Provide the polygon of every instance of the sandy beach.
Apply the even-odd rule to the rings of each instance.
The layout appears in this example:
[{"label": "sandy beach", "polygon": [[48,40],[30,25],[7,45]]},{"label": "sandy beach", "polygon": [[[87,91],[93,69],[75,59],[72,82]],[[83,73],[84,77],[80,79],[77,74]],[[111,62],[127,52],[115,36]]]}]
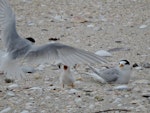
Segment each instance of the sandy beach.
[{"label": "sandy beach", "polygon": [[[78,79],[74,89],[67,87],[63,89],[59,82],[60,70],[54,70],[49,66],[45,66],[43,70],[30,74],[26,74],[28,80],[21,80],[11,83],[5,83],[5,75],[0,75],[0,113],[104,113],[150,113],[150,68],[146,67],[142,67],[144,63],[150,63],[150,0],[75,0],[9,0],[12,7],[16,15],[17,27],[19,35],[23,37],[21,38],[32,37],[36,40],[37,45],[48,43],[50,38],[59,38],[58,42],[82,49],[90,51],[94,53],[99,50],[109,50],[115,48],[122,48],[124,49],[112,52],[111,51],[112,57],[105,58],[111,63],[116,63],[122,59],[128,59],[132,65],[136,63],[138,64],[140,68],[133,68],[133,72],[129,84],[127,84],[128,89],[124,90],[114,90],[114,87],[121,85],[119,84],[102,84],[95,81],[90,77],[84,74],[74,73],[75,78]],[[77,69],[81,72],[85,72],[85,66],[81,66]],[[0,39],[0,49],[5,50]],[[95,66],[99,68],[103,64],[96,64]]]}]

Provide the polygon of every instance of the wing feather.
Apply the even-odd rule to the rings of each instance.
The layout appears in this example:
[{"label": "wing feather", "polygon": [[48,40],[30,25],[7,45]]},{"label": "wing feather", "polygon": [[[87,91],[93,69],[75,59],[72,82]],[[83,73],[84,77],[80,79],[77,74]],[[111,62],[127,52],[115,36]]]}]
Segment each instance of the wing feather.
[{"label": "wing feather", "polygon": [[99,75],[106,80],[108,82],[113,82],[117,81],[117,80],[119,76],[118,77],[119,73],[118,70],[114,69],[116,68],[110,68],[112,69],[107,69],[102,72],[103,73]]},{"label": "wing feather", "polygon": [[[30,47],[31,45],[31,43],[25,39],[20,38],[20,37],[17,32],[16,29],[16,25],[15,14],[14,14],[10,5],[7,0],[0,0],[0,25],[1,35],[2,41],[7,50],[7,52],[10,52],[13,58],[16,58],[22,56],[22,54],[26,53]],[[16,52],[19,55],[17,56],[16,57]],[[24,51],[23,53],[21,52]]]},{"label": "wing feather", "polygon": [[118,77],[119,73],[118,70],[114,69],[116,68],[106,69],[104,70],[99,72],[91,66],[89,66],[92,71],[96,74],[102,78],[107,82],[113,82],[117,81],[117,80],[119,76]]},{"label": "wing feather", "polygon": [[[69,66],[72,66],[76,64],[87,63],[104,63],[102,62],[106,63],[106,60],[103,59],[99,56],[93,53],[86,51],[74,48],[70,46],[65,45],[58,43],[50,43],[45,45],[39,46],[33,46],[29,52],[27,53],[25,58],[29,59],[29,61],[34,61],[39,63],[48,62],[52,63],[57,62],[57,60],[61,61],[59,62],[65,64]],[[40,59],[42,60],[39,60]]]}]

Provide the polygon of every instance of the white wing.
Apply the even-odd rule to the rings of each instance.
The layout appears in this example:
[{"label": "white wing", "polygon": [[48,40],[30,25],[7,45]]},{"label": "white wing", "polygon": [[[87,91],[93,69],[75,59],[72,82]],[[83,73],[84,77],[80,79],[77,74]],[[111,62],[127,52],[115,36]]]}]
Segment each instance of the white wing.
[{"label": "white wing", "polygon": [[27,52],[30,48],[31,44],[28,40],[21,38],[20,37],[17,32],[16,29],[16,24],[15,15],[12,10],[10,5],[9,4],[7,0],[0,0],[0,23],[1,37],[4,45],[9,53],[12,57],[14,59],[18,58],[19,57],[23,56],[23,54]]},{"label": "white wing", "polygon": [[10,38],[16,38],[12,36],[15,35],[17,35],[16,30],[15,15],[12,10],[7,0],[1,0],[0,3],[0,27],[2,35],[1,37],[3,42],[7,49],[8,47],[8,43],[10,43],[12,39]]},{"label": "white wing", "polygon": [[34,61],[39,63],[48,62],[54,63],[58,61],[61,61],[59,62],[69,66],[72,66],[76,64],[87,63],[106,63],[108,62],[99,56],[93,53],[79,49],[71,47],[71,46],[64,45],[59,43],[51,43],[41,46],[32,46],[32,47],[28,53],[27,53],[25,58],[29,59],[29,61]]}]

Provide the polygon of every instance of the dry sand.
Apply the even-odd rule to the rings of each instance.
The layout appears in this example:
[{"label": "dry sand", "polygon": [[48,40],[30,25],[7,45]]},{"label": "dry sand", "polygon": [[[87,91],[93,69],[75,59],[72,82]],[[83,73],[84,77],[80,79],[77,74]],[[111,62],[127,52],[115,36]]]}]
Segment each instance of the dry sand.
[{"label": "dry sand", "polygon": [[[129,48],[129,51],[123,51],[113,52],[113,57],[106,58],[111,62],[117,62],[121,59],[128,59],[132,64],[136,63],[139,64],[142,62],[150,62],[150,56],[144,57],[150,53],[150,0],[10,0],[12,6],[16,14],[18,33],[23,37],[31,37],[35,38],[37,44],[47,43],[49,38],[60,38],[59,42],[94,52],[98,50],[108,50],[112,48]],[[101,84],[96,82],[86,75],[76,75],[76,78],[82,76],[82,81],[78,81],[75,89],[70,89],[68,88],[62,89],[59,83],[60,71],[52,70],[48,67],[42,71],[37,72],[33,74],[27,74],[29,81],[22,80],[15,83],[4,83],[5,75],[0,76],[0,113],[72,113],[93,113],[105,110],[111,110],[108,112],[123,113],[127,112],[136,113],[136,112],[143,113],[150,113],[150,68],[144,68],[141,70],[133,69],[131,80],[128,86],[131,90],[122,90],[124,91],[112,90],[117,85],[111,84]],[[147,93],[147,97],[142,97],[143,93]],[[3,49],[2,43],[0,42],[1,49]],[[12,84],[17,84],[16,86],[12,86]],[[79,69],[84,71],[84,68]]]}]

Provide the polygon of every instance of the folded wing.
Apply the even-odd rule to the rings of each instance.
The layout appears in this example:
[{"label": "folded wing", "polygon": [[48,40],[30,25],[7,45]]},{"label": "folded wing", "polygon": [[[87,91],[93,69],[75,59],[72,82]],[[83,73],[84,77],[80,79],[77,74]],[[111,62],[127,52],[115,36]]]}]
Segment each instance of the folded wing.
[{"label": "folded wing", "polygon": [[113,82],[117,81],[119,73],[118,70],[117,70],[114,68],[104,70],[100,72],[99,72],[95,69],[93,67],[89,66],[91,70],[102,78],[107,82]]}]

